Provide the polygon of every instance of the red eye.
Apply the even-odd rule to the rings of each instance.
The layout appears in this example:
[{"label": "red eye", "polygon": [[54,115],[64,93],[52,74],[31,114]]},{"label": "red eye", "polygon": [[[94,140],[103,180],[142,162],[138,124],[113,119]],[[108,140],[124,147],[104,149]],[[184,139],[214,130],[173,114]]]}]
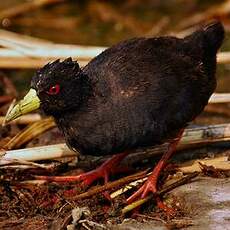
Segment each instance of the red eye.
[{"label": "red eye", "polygon": [[60,91],[60,85],[56,84],[55,86],[50,87],[49,91],[46,92],[50,95],[55,95],[59,93]]}]

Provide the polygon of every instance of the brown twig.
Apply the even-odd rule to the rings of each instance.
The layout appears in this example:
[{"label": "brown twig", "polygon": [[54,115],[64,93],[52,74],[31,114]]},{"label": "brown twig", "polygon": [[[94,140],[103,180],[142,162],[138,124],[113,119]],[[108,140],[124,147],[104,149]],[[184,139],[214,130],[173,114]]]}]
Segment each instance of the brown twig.
[{"label": "brown twig", "polygon": [[112,189],[113,188],[118,187],[125,184],[138,179],[145,177],[146,175],[147,170],[145,170],[137,173],[120,179],[112,182],[107,183],[101,186],[93,188],[90,190],[86,192],[81,194],[74,197],[74,200],[83,199],[87,198],[93,195],[97,194],[106,190]]},{"label": "brown twig", "polygon": [[167,186],[162,189],[154,194],[155,195],[151,194],[146,197],[146,198],[138,200],[134,202],[129,205],[128,205],[122,209],[122,214],[124,214],[130,211],[146,202],[155,196],[161,196],[177,187],[178,187],[189,182],[194,178],[198,176],[200,174],[197,172],[195,172],[179,180],[174,183]]},{"label": "brown twig", "polygon": [[140,184],[142,184],[147,180],[148,176],[152,173],[148,173],[146,176],[146,177],[133,181],[129,183],[123,187],[110,194],[110,197],[113,199],[118,196],[119,196],[129,190],[133,188],[133,187],[137,187]]},{"label": "brown twig", "polygon": [[175,188],[187,183],[191,181],[191,180],[199,175],[199,172],[194,172],[190,174],[179,180],[174,183],[167,186],[168,187],[163,188],[158,192],[156,192],[156,195],[160,195],[159,196],[163,195],[168,192],[174,189]]}]

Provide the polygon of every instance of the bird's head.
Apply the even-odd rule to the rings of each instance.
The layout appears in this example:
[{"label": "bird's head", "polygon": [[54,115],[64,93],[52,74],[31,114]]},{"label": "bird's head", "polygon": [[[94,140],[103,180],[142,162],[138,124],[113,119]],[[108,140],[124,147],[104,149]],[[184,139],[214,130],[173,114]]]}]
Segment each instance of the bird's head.
[{"label": "bird's head", "polygon": [[82,72],[77,62],[72,60],[70,57],[62,62],[58,60],[55,61],[46,65],[37,71],[33,77],[31,83],[31,88],[27,94],[8,114],[6,118],[6,123],[22,115],[37,109],[39,108],[46,113],[44,114],[50,115],[57,116],[65,111],[74,109],[80,106],[84,96],[87,89],[88,84],[88,78]]}]

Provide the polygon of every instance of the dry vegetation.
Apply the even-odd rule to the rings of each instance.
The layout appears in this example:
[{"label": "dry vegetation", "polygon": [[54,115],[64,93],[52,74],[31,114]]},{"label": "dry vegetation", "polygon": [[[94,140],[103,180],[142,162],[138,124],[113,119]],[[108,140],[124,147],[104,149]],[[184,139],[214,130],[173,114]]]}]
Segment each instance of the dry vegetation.
[{"label": "dry vegetation", "polygon": [[[143,215],[136,216],[140,220],[151,218],[159,220],[169,224],[176,219],[188,215],[181,207],[174,207],[177,212],[174,220],[170,220],[167,216],[155,207],[153,202],[145,202],[153,197],[136,202],[130,206],[126,206],[125,199],[133,188],[140,186],[146,178],[147,170],[158,157],[166,148],[167,144],[150,149],[138,150],[123,163],[133,168],[113,177],[110,183],[103,185],[99,182],[92,187],[87,188],[76,182],[68,183],[48,183],[43,176],[54,175],[68,175],[77,174],[90,169],[101,163],[104,159],[90,156],[80,158],[63,144],[64,141],[51,118],[46,118],[38,114],[30,114],[0,128],[0,147],[1,151],[0,168],[0,229],[65,229],[73,223],[77,229],[106,229],[113,224],[121,222],[125,217],[130,216],[132,209],[144,203]],[[90,59],[102,51],[107,46],[121,39],[133,36],[152,36],[166,34],[175,34],[183,36],[195,29],[197,25],[217,18],[223,21],[228,33],[230,26],[230,1],[225,1],[221,3],[203,4],[200,8],[199,1],[190,0],[185,9],[179,16],[160,1],[147,1],[146,7],[139,0],[119,1],[86,1],[82,3],[74,1],[60,0],[35,0],[27,2],[16,1],[0,10],[0,18],[2,25],[0,32],[0,124],[4,124],[4,117],[13,99],[23,94],[18,88],[19,81],[25,85],[23,75],[30,75],[24,70],[37,68],[52,60],[71,56],[78,59],[81,65],[85,65]],[[228,160],[229,154],[230,126],[230,91],[223,94],[215,94],[211,99],[203,114],[194,122],[198,124],[205,124],[205,126],[191,127],[185,130],[183,137],[178,147],[177,157],[174,161],[178,165],[168,165],[161,178],[159,194],[163,196],[177,186],[191,181],[199,174],[218,178],[229,177],[230,164]],[[226,42],[226,50],[218,54],[218,62],[223,70],[219,73],[229,70],[230,56]],[[188,1],[180,0],[173,0],[169,3],[175,9]],[[66,33],[64,38],[57,37],[61,29]],[[156,13],[159,9],[171,12],[160,15]],[[107,190],[113,199],[109,200],[104,195]],[[34,37],[20,34],[16,32],[32,33]],[[229,80],[222,84],[224,77],[220,79],[220,85],[229,84]],[[51,34],[47,35],[48,30],[54,31],[55,37]],[[36,33],[45,39],[35,38]],[[46,40],[49,35],[53,42]],[[9,32],[4,29],[9,29],[15,31]],[[171,22],[173,17],[177,23]],[[206,154],[200,154],[203,149]],[[10,77],[16,73],[17,77]],[[147,17],[139,17],[140,14]],[[85,45],[74,45],[77,43]],[[211,155],[211,158],[204,158]],[[99,31],[104,29],[104,33]],[[73,12],[72,7],[77,13]]]}]

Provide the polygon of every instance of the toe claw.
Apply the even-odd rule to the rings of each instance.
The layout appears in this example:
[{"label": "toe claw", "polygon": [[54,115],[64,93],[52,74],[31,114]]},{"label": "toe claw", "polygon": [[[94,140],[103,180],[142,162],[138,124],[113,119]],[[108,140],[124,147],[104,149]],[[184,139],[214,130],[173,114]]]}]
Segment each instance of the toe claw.
[{"label": "toe claw", "polygon": [[162,202],[162,200],[158,197],[156,197],[156,200],[158,208],[164,210],[168,217],[169,216],[174,216],[176,213],[174,209],[170,208]]}]

